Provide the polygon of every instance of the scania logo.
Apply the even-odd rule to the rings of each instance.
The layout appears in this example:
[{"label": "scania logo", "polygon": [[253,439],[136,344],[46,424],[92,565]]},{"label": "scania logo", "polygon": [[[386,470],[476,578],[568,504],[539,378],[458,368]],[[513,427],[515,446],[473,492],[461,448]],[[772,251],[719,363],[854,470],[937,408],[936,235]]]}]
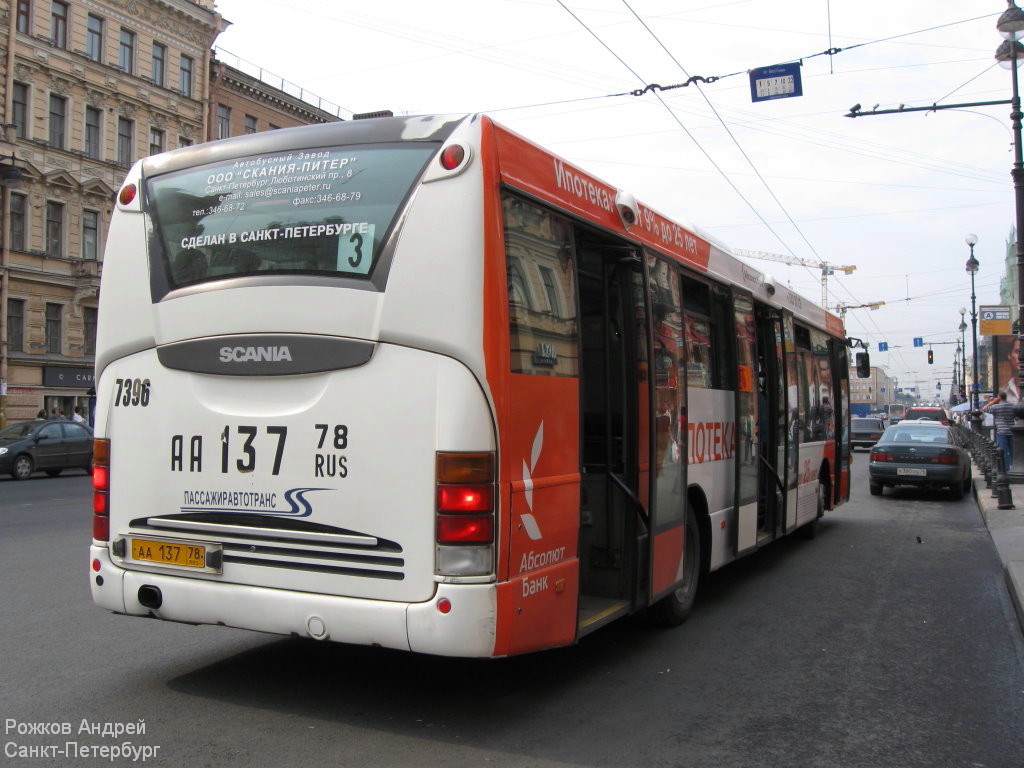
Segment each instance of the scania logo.
[{"label": "scania logo", "polygon": [[229,363],[260,362],[292,362],[292,357],[288,346],[238,346],[232,347],[226,346],[219,349],[220,362]]}]

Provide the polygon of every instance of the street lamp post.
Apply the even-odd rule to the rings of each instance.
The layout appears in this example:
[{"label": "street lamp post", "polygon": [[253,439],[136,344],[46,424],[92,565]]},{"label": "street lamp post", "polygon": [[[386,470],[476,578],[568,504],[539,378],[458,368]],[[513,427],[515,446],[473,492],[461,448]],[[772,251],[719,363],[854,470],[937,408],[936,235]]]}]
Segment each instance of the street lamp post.
[{"label": "street lamp post", "polygon": [[970,249],[970,255],[966,265],[966,271],[971,275],[971,307],[972,329],[972,351],[973,355],[972,368],[973,379],[971,389],[971,411],[970,418],[972,429],[976,432],[981,432],[981,423],[982,419],[979,401],[979,376],[978,353],[977,320],[975,284],[975,275],[978,271],[980,265],[974,254],[974,247],[979,239],[976,234],[968,234],[965,239]]},{"label": "street lamp post", "polygon": [[966,402],[967,396],[967,374],[966,351],[966,339],[965,335],[967,327],[964,317],[966,313],[966,307],[961,307],[959,311],[961,315],[961,321],[959,328],[962,337],[961,342],[961,354],[962,358],[961,373],[961,384],[960,389]]},{"label": "street lamp post", "polygon": [[1015,224],[1018,308],[1017,322],[1018,350],[1017,390],[1021,396],[1018,400],[1015,412],[1016,420],[1013,430],[1013,461],[1008,474],[1010,481],[1017,483],[1024,482],[1024,342],[1024,265],[1024,241],[1021,236],[1024,231],[1024,149],[1021,138],[1022,117],[1017,68],[1024,48],[1019,41],[1024,35],[1024,12],[1011,0],[1007,0],[1007,8],[997,21],[997,29],[1006,40],[997,49],[995,57],[1000,65],[1011,70],[1012,90],[1011,115],[1014,146],[1014,163],[1011,173],[1015,195]]}]

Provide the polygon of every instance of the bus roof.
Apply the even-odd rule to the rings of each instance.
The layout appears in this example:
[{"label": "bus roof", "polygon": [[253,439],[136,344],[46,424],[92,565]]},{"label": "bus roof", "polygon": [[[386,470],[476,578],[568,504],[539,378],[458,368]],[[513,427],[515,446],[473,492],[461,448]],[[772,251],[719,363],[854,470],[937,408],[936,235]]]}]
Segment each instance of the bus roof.
[{"label": "bus roof", "polygon": [[762,301],[789,310],[801,320],[837,336],[846,336],[841,318],[783,286],[775,284],[768,275],[733,256],[728,247],[705,234],[669,218],[637,200],[638,220],[628,228],[616,212],[616,200],[623,196],[632,201],[632,195],[601,180],[482,114],[466,115],[422,115],[335,122],[261,132],[178,149],[140,160],[144,177],[247,156],[270,154],[329,146],[416,141],[444,143],[463,121],[479,122],[491,129],[497,146],[502,181],[618,233],[621,237],[671,255],[689,266],[750,292]]}]

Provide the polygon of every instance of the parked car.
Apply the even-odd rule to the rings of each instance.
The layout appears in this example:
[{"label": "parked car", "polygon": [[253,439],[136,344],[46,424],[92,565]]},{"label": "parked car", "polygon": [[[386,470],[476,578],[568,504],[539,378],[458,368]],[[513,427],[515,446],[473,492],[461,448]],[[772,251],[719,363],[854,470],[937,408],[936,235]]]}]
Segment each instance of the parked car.
[{"label": "parked car", "polygon": [[12,424],[0,431],[0,473],[8,472],[17,480],[28,480],[35,471],[43,471],[51,477],[59,475],[66,468],[80,468],[90,472],[92,459],[93,433],[87,426],[75,422],[59,420],[37,420]]},{"label": "parked car", "polygon": [[925,419],[939,422],[945,425],[951,424],[951,417],[948,411],[944,407],[930,406],[915,406],[907,409],[902,420],[917,421],[915,420]]},{"label": "parked car", "polygon": [[884,419],[880,418],[851,418],[850,444],[853,449],[860,447],[869,448],[875,444],[882,435],[886,427]]},{"label": "parked car", "polygon": [[968,453],[959,443],[955,432],[957,428],[926,420],[918,421],[903,420],[898,424],[887,427],[881,438],[871,449],[869,468],[869,490],[872,495],[881,495],[885,487],[907,485],[925,488],[947,488],[954,498],[961,498],[970,488],[972,480],[971,463]]}]

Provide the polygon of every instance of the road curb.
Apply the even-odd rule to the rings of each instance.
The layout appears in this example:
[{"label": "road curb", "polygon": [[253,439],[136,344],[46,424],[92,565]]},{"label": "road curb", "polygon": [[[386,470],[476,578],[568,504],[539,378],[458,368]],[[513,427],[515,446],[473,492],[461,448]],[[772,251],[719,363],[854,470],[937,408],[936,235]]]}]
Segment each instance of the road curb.
[{"label": "road curb", "polygon": [[998,500],[991,497],[991,489],[987,487],[983,478],[979,476],[979,469],[975,464],[972,492],[978,509],[1003,565],[1005,581],[1022,632],[1024,632],[1024,559],[1020,556],[1024,555],[1024,493],[1018,491],[1024,491],[1024,486],[1010,486],[1015,509],[1001,511],[998,507]]},{"label": "road curb", "polygon": [[1024,594],[1024,560],[1017,560],[1006,563],[1005,568],[1005,576],[1008,590],[1015,609],[1020,627],[1024,632],[1024,602],[1022,602],[1022,594]]}]

